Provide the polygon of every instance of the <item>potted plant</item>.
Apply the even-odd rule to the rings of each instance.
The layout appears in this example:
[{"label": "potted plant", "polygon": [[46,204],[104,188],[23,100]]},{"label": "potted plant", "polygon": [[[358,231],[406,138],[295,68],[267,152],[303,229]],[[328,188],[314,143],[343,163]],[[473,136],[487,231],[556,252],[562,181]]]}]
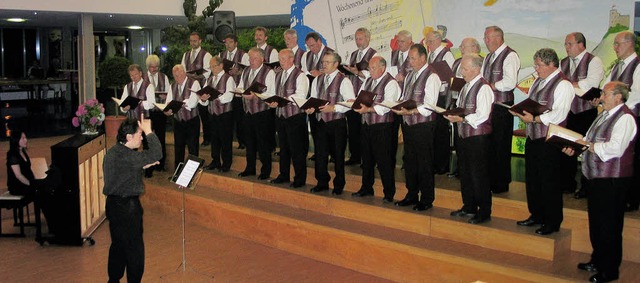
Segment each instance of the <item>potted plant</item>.
[{"label": "potted plant", "polygon": [[[100,86],[103,88],[112,88],[114,93],[114,97],[118,98],[118,89],[127,84],[130,80],[127,70],[132,63],[129,59],[119,56],[115,56],[106,59],[105,61],[101,62],[98,71],[98,75],[100,82]],[[115,114],[107,116],[105,120],[105,130],[107,137],[116,137],[119,126],[126,118],[125,116],[119,116],[119,106],[114,102]]]}]

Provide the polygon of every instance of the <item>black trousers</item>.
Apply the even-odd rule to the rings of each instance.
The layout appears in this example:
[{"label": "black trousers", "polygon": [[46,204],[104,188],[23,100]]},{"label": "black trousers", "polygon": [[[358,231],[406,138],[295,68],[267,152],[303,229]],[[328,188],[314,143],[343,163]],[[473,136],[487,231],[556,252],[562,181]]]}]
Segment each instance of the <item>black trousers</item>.
[{"label": "black trousers", "polygon": [[492,198],[490,187],[489,162],[489,153],[490,143],[488,135],[479,135],[465,138],[457,137],[458,164],[461,186],[461,192],[463,203],[462,210],[469,213],[478,214],[483,217],[491,216]]},{"label": "black trousers", "polygon": [[432,204],[435,198],[435,189],[433,165],[434,136],[435,128],[435,122],[428,122],[410,126],[405,123],[401,124],[404,137],[404,147],[405,151],[403,157],[406,184],[408,192],[404,198],[418,200],[423,204]]},{"label": "black trousers", "polygon": [[143,235],[143,210],[138,197],[129,197],[107,196],[106,203],[106,216],[109,221],[109,229],[112,242],[109,251],[108,268],[109,282],[118,282],[124,275],[125,269],[127,273],[127,282],[140,282],[144,272],[145,261]]},{"label": "black trousers", "polygon": [[274,118],[271,111],[266,110],[253,114],[245,113],[243,126],[246,149],[246,165],[245,172],[254,173],[256,172],[256,158],[258,155],[262,166],[259,174],[268,176],[271,174],[272,166],[271,162],[272,162],[271,154],[273,147],[273,143],[275,132]]},{"label": "black trousers", "polygon": [[352,110],[345,112],[348,125],[348,141],[350,154],[349,160],[360,162],[361,160],[361,137],[360,133],[361,129],[362,115]]},{"label": "black trousers", "polygon": [[560,165],[559,161],[563,154],[559,148],[545,142],[544,138],[533,140],[527,138],[525,146],[525,169],[527,204],[531,217],[537,221],[555,228],[559,228],[563,218],[562,206],[563,208],[562,191],[557,181],[560,173]]},{"label": "black trousers", "polygon": [[174,118],[174,138],[175,166],[176,169],[180,162],[184,162],[185,158],[185,146],[189,149],[189,154],[197,156],[199,155],[199,145],[200,123],[200,117],[195,117],[187,121],[180,121]]},{"label": "black trousers", "polygon": [[276,125],[278,136],[280,151],[280,159],[279,163],[280,167],[279,178],[290,179],[290,166],[293,162],[295,176],[293,181],[297,184],[305,184],[307,175],[306,158],[309,146],[308,133],[306,119],[306,114],[300,113],[286,119],[282,117],[276,118]]},{"label": "black trousers", "polygon": [[150,117],[152,124],[152,129],[158,138],[161,144],[162,150],[162,157],[159,161],[160,163],[154,167],[165,169],[166,149],[166,132],[167,116],[161,111],[150,111]]},{"label": "black trousers", "polygon": [[591,255],[591,262],[595,263],[599,271],[604,272],[610,275],[617,275],[622,259],[622,235],[624,223],[625,199],[626,190],[632,185],[632,178],[604,178],[587,180],[584,185],[588,192],[588,208],[590,241],[592,245],[593,251]]},{"label": "black trousers", "polygon": [[448,172],[449,170],[450,153],[451,153],[449,126],[449,121],[445,119],[442,115],[437,115],[436,120],[435,132],[434,137],[434,168],[435,172]]},{"label": "black trousers", "polygon": [[316,144],[317,130],[318,118],[317,120],[316,113],[311,114],[307,115],[308,117],[309,129],[314,145]]},{"label": "black trousers", "polygon": [[[490,172],[491,176],[491,190],[495,193],[504,192],[509,190],[509,185],[511,181],[511,151],[513,131],[513,117],[505,107],[493,105],[491,116],[492,130],[490,137],[491,146],[490,151],[491,168]],[[513,105],[513,101],[503,102],[508,105]]]},{"label": "black trousers", "polygon": [[202,125],[203,137],[203,141],[208,142],[210,142],[211,133],[210,129],[211,129],[210,125],[211,117],[210,119],[211,114],[208,111],[208,106],[204,106],[200,104],[198,104],[198,110],[199,116],[201,120]]},{"label": "black trousers", "polygon": [[227,112],[219,115],[214,114],[210,114],[210,123],[209,123],[211,135],[210,137],[212,164],[218,166],[216,167],[230,168],[232,163],[232,149],[233,127],[233,112]]},{"label": "black trousers", "polygon": [[[635,117],[637,129],[635,140],[634,157],[634,165],[635,163],[633,174],[633,183],[636,184],[640,183],[640,140],[639,136],[640,130],[640,117]],[[632,208],[637,208],[640,204],[640,188],[636,185],[631,186],[627,189],[626,202],[627,205]]]},{"label": "black trousers", "polygon": [[234,97],[232,101],[233,123],[233,127],[235,134],[237,140],[240,145],[245,145],[245,141],[242,128],[244,121],[244,112],[242,98],[240,97]]},{"label": "black trousers", "polygon": [[315,176],[318,187],[327,187],[330,180],[330,176],[328,172],[328,157],[330,152],[334,154],[335,162],[335,177],[333,181],[334,189],[339,190],[344,189],[345,183],[345,153],[347,141],[347,124],[345,119],[338,119],[327,123],[322,120],[318,121],[317,128],[315,150],[316,159],[315,160]]},{"label": "black trousers", "polygon": [[[577,186],[576,176],[578,171],[578,156],[568,156],[563,154],[561,158],[561,179],[558,180],[563,191],[570,191],[572,192],[576,190]],[[584,136],[597,116],[597,110],[595,108],[576,114],[569,112],[567,119],[567,128],[579,133]]]},{"label": "black trousers", "polygon": [[395,181],[395,161],[394,163],[396,153],[394,145],[397,144],[397,132],[394,133],[395,126],[393,122],[381,123],[372,125],[362,124],[361,130],[362,160],[362,186],[361,190],[366,190],[373,191],[373,185],[375,181],[375,167],[377,166],[383,186],[383,190],[384,196],[393,199],[396,192]]}]

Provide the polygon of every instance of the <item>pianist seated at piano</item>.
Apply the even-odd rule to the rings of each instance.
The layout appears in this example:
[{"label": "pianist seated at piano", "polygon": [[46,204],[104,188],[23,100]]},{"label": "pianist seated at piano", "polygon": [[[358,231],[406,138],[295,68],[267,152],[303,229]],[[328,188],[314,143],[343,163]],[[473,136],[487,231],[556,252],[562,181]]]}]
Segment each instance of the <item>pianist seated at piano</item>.
[{"label": "pianist seated at piano", "polygon": [[35,180],[34,175],[31,169],[31,161],[27,153],[27,145],[28,141],[25,133],[20,131],[12,131],[10,137],[10,145],[6,160],[7,168],[7,185],[9,192],[13,195],[33,196],[35,194],[34,183]]}]

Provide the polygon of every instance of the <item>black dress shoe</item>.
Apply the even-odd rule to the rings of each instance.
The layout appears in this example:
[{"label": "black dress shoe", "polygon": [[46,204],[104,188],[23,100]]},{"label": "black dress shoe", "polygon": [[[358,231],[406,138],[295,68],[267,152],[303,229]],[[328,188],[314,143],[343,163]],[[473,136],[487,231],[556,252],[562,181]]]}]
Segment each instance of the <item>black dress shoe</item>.
[{"label": "black dress shoe", "polygon": [[332,191],[332,195],[341,195],[343,193],[343,189],[338,189],[334,188]]},{"label": "black dress shoe", "polygon": [[204,170],[214,170],[220,167],[220,165],[216,164],[214,164],[213,162],[208,165],[204,167]]},{"label": "black dress shoe", "polygon": [[627,204],[625,211],[625,212],[629,212],[638,211],[640,206],[636,204]]},{"label": "black dress shoe", "polygon": [[327,187],[323,187],[317,186],[312,188],[311,187],[310,192],[317,193],[315,192],[320,192],[329,190],[329,188]]},{"label": "black dress shoe", "polygon": [[346,161],[345,164],[347,166],[355,165],[358,164],[359,166],[360,162],[359,160],[352,159],[350,159]]},{"label": "black dress shoe", "polygon": [[474,224],[478,224],[486,222],[491,220],[491,217],[489,216],[481,216],[478,214],[472,217],[472,218],[468,220],[468,223]]},{"label": "black dress shoe", "polygon": [[524,220],[516,222],[518,226],[526,226],[528,227],[540,224],[542,224],[531,217],[528,218]]},{"label": "black dress shoe", "polygon": [[434,173],[437,175],[442,175],[450,172],[446,169],[437,169],[433,171],[435,172]]},{"label": "black dress shoe", "polygon": [[312,156],[308,158],[308,160],[315,161],[316,159],[315,153],[313,156],[312,154]]},{"label": "black dress shoe", "polygon": [[202,142],[201,146],[206,146],[210,145],[210,142],[205,140],[205,141]]},{"label": "black dress shoe", "polygon": [[352,193],[352,196],[357,197],[373,196],[374,194],[375,193],[371,190],[366,190],[360,189],[360,190],[354,193]]},{"label": "black dress shoe", "polygon": [[465,217],[474,217],[477,215],[474,213],[467,212],[462,209],[460,209],[458,210],[452,211],[450,214],[450,216]]},{"label": "black dress shoe", "polygon": [[386,195],[383,199],[383,203],[393,203],[393,198],[391,197],[386,197]]},{"label": "black dress shoe", "polygon": [[580,199],[585,198],[587,197],[586,190],[582,189],[578,189],[574,194],[574,198],[576,199]]},{"label": "black dress shoe", "polygon": [[424,211],[429,209],[433,207],[433,205],[432,204],[428,204],[418,203],[412,209],[415,211]]},{"label": "black dress shoe", "polygon": [[598,273],[594,275],[589,278],[589,281],[594,283],[609,282],[616,280],[619,278],[619,275],[617,274],[612,275],[607,273],[601,272]]},{"label": "black dress shoe", "polygon": [[290,184],[290,187],[297,188],[299,188],[305,186],[305,184],[304,183],[300,183],[294,182]]},{"label": "black dress shoe", "polygon": [[536,234],[541,235],[546,235],[550,234],[554,232],[558,232],[559,230],[559,228],[555,227],[550,226],[552,225],[545,225],[543,224],[540,228],[535,231]]},{"label": "black dress shoe", "polygon": [[280,156],[280,151],[276,151],[275,153],[274,151],[274,156]]},{"label": "black dress shoe", "polygon": [[588,272],[597,273],[598,271],[597,267],[594,263],[590,262],[586,262],[588,263],[579,263],[577,266],[578,269],[588,271]]},{"label": "black dress shoe", "polygon": [[260,174],[257,178],[259,180],[264,180],[269,179],[269,175],[264,174]]},{"label": "black dress shoe", "polygon": [[270,181],[270,183],[277,184],[286,183],[290,182],[288,178],[283,178],[279,176],[278,177]]},{"label": "black dress shoe", "polygon": [[218,168],[218,172],[222,172],[222,173],[230,171],[230,168],[225,166]]},{"label": "black dress shoe", "polygon": [[243,177],[256,175],[256,173],[254,172],[242,171],[244,172],[239,173],[238,176]]},{"label": "black dress shoe", "polygon": [[244,144],[239,144],[238,149],[245,149],[246,148]]},{"label": "black dress shoe", "polygon": [[395,203],[396,206],[406,206],[413,205],[417,204],[418,201],[416,199],[412,199],[404,198],[403,200],[396,202]]}]

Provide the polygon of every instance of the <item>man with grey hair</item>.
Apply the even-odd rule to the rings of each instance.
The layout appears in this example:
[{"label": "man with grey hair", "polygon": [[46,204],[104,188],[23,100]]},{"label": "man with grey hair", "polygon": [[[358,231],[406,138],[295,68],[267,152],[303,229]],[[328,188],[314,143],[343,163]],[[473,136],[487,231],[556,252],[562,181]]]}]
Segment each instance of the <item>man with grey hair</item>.
[{"label": "man with grey hair", "polygon": [[293,29],[288,29],[284,31],[283,37],[285,42],[286,48],[291,50],[294,54],[294,66],[300,69],[303,68],[301,64],[303,56],[305,52],[298,46],[298,38],[297,31]]},{"label": "man with grey hair", "polygon": [[[413,44],[411,31],[404,30],[400,30],[396,36],[396,40],[398,48],[391,52],[389,73],[400,83],[403,83],[407,73],[411,71],[411,66],[409,65],[408,56],[410,48]],[[400,86],[402,89],[402,84]]]},{"label": "man with grey hair", "polygon": [[[504,34],[501,28],[494,26],[490,26],[485,29],[484,36],[484,42],[489,52],[484,61],[482,70],[483,76],[490,84],[493,90],[497,102],[509,105],[513,105],[514,99],[513,91],[517,85],[518,79],[518,72],[520,68],[520,60],[516,52],[509,47],[504,42]],[[506,108],[493,106],[491,120],[492,124],[491,143],[491,158],[492,164],[490,165],[491,183],[491,189],[493,193],[500,193],[508,191],[511,180],[511,151],[513,131],[513,118],[509,113]]]},{"label": "man with grey hair", "polygon": [[[604,72],[602,60],[598,57],[586,51],[586,41],[584,35],[579,32],[574,32],[566,35],[564,44],[567,55],[560,63],[560,68],[562,72],[569,80],[575,88],[585,92],[594,87],[598,88],[604,76]],[[584,136],[597,115],[597,108],[588,101],[577,97],[573,101],[567,119],[567,128],[579,133]],[[576,177],[578,161],[576,156],[563,156],[562,161],[562,166],[563,172],[561,181],[561,189],[567,193],[573,193],[577,186]],[[586,191],[581,189],[574,194],[576,198],[584,197]]]},{"label": "man with grey hair", "polygon": [[[170,83],[167,76],[163,73],[159,71],[160,60],[158,56],[154,54],[147,56],[146,63],[147,72],[145,72],[143,79],[155,87],[155,103],[166,103],[168,90]],[[149,112],[152,128],[154,132],[160,141],[162,148],[162,157],[159,161],[159,164],[150,168],[145,171],[145,176],[149,176],[153,174],[148,170],[165,171],[166,141],[166,130],[167,118],[158,107],[154,107]]]},{"label": "man with grey hair", "polygon": [[[349,78],[353,85],[353,90],[357,98],[357,96],[362,84],[369,76],[369,71],[365,70],[358,70],[355,66],[357,63],[368,62],[377,54],[375,50],[369,46],[371,34],[367,28],[361,27],[355,31],[355,41],[358,49],[352,53],[347,63],[351,67],[347,67],[349,71],[357,75],[349,75]],[[348,125],[348,135],[349,151],[351,154],[349,160],[344,164],[349,165],[361,164],[360,140],[360,133],[361,115],[353,110],[349,110],[346,114]]]},{"label": "man with grey hair", "polygon": [[[636,37],[634,33],[630,31],[623,31],[616,35],[613,46],[617,57],[619,61],[613,68],[609,76],[605,79],[605,83],[612,81],[620,81],[626,84],[630,87],[629,97],[625,103],[634,113],[636,117],[636,123],[640,125],[639,115],[640,113],[640,66],[640,60],[635,51]],[[636,186],[629,189],[627,193],[627,211],[636,211],[640,206],[640,190]],[[636,143],[635,147],[635,161],[640,164],[640,143]],[[636,166],[634,170],[634,182],[640,182],[640,166]]]},{"label": "man with grey hair", "polygon": [[[582,155],[582,171],[585,176],[583,186],[589,190],[588,201],[589,234],[593,250],[589,262],[577,264],[577,268],[597,274],[590,277],[590,282],[609,282],[619,278],[619,267],[622,260],[622,233],[624,224],[625,192],[632,185],[633,163],[633,149],[637,130],[633,114],[625,104],[629,93],[629,86],[617,80],[604,85],[601,97],[593,102],[602,102],[603,110],[592,125],[583,139],[576,142],[590,146]],[[564,148],[563,152],[568,155],[576,155],[572,148]]]},{"label": "man with grey hair", "polygon": [[171,109],[163,113],[168,116],[173,116],[174,136],[174,145],[175,169],[179,164],[185,160],[185,146],[189,149],[189,154],[199,156],[199,144],[198,142],[200,130],[200,119],[198,113],[198,96],[194,93],[202,88],[198,81],[187,76],[184,65],[178,64],[173,67],[172,71],[175,81],[168,90],[167,99],[167,104],[174,100],[186,103],[174,114]]},{"label": "man with grey hair", "polygon": [[570,82],[560,73],[558,56],[554,50],[549,48],[544,48],[537,51],[534,55],[534,67],[539,76],[532,85],[529,91],[529,98],[551,110],[537,116],[525,111],[524,115],[509,111],[512,115],[517,116],[526,124],[525,165],[526,175],[526,189],[527,201],[530,217],[516,223],[521,226],[532,226],[542,224],[535,232],[540,235],[545,235],[559,231],[563,218],[562,206],[563,208],[562,191],[557,181],[559,177],[561,152],[556,146],[544,141],[550,124],[565,126],[567,117],[574,95],[574,89]]}]

